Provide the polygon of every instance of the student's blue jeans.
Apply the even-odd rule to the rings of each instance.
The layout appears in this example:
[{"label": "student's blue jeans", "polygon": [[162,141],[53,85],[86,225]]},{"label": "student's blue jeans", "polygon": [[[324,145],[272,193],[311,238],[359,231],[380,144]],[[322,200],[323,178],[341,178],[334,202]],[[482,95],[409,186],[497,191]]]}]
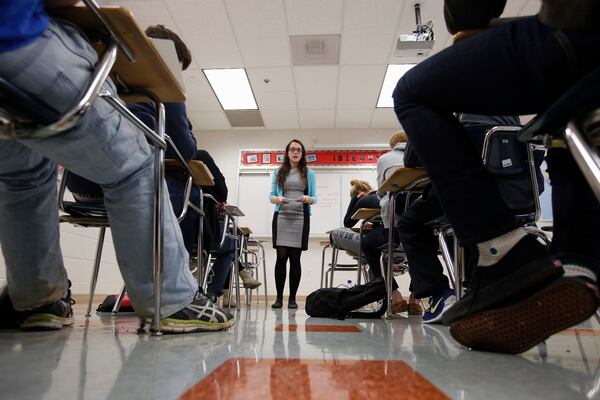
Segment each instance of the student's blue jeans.
[{"label": "student's blue jeans", "polygon": [[[443,207],[459,239],[467,245],[491,239],[516,227],[517,223],[501,198],[499,191],[489,173],[483,168],[480,156],[471,143],[466,132],[452,113],[461,112],[489,115],[519,115],[541,113],[578,79],[600,63],[600,34],[550,29],[539,22],[536,16],[501,26],[466,39],[425,60],[407,72],[399,81],[393,95],[396,114],[433,182]],[[580,259],[587,264],[600,267],[600,207],[587,183],[566,150],[551,149],[547,159],[553,190],[554,226],[553,252],[563,257]]]},{"label": "student's blue jeans", "polygon": [[[144,317],[153,314],[153,287],[152,254],[154,166],[152,151],[143,135],[104,100],[98,98],[80,126],[69,131],[46,139],[0,140],[0,241],[6,263],[8,290],[15,308],[22,311],[59,300],[67,292],[67,279],[59,243],[59,226],[57,204],[57,164],[102,185],[118,263],[136,311]],[[62,112],[70,108],[89,79],[97,58],[96,53],[74,28],[52,21],[41,37],[31,44],[13,51],[0,53],[0,75],[17,87]],[[198,286],[189,269],[187,253],[165,187],[164,204],[164,270],[161,315],[170,315],[191,303]],[[105,87],[114,92],[114,86],[110,84]]]},{"label": "student's blue jeans", "polygon": [[212,269],[213,275],[207,286],[207,294],[210,296],[215,296],[220,297],[223,293],[223,288],[226,287],[226,282],[231,270],[235,255],[235,242],[236,238],[230,235],[226,235],[223,245],[214,253],[215,260]]}]

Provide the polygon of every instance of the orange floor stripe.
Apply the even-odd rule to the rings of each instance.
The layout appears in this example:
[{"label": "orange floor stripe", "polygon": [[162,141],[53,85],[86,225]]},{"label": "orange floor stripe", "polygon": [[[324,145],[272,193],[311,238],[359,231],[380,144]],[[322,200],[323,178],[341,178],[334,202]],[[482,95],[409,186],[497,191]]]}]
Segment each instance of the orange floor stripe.
[{"label": "orange floor stripe", "polygon": [[575,336],[579,335],[580,336],[600,336],[600,330],[589,328],[570,328],[558,333],[558,335]]},{"label": "orange floor stripe", "polygon": [[291,331],[295,332],[299,331],[314,332],[335,332],[354,333],[358,333],[362,331],[356,326],[352,325],[300,325],[292,324],[286,325],[282,324],[278,324],[275,329],[277,331]]},{"label": "orange floor stripe", "polygon": [[261,400],[276,399],[297,400],[320,399],[389,399],[428,400],[449,399],[446,395],[422,376],[402,361],[329,360],[279,359],[266,359],[260,360],[240,358],[226,361],[214,371],[199,382],[181,397],[182,400],[200,399],[205,400],[217,399],[222,400]]}]

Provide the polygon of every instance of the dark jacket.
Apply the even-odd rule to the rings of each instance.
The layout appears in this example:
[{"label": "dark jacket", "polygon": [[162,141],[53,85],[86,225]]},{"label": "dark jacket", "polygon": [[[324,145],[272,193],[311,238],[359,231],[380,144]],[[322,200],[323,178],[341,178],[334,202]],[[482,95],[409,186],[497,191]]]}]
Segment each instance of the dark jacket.
[{"label": "dark jacket", "polygon": [[359,198],[355,195],[353,196],[348,206],[347,211],[345,215],[343,223],[344,227],[349,228],[355,226],[358,221],[351,218],[356,211],[361,208],[380,208],[379,203],[379,199],[377,196],[376,191],[373,191],[366,196]]},{"label": "dark jacket", "polygon": [[193,158],[194,160],[198,160],[203,162],[207,167],[213,176],[215,185],[213,187],[209,187],[203,188],[204,192],[212,195],[218,202],[223,203],[227,202],[228,193],[228,189],[226,183],[225,178],[220,170],[216,164],[214,160],[208,152],[204,150],[197,150]]}]

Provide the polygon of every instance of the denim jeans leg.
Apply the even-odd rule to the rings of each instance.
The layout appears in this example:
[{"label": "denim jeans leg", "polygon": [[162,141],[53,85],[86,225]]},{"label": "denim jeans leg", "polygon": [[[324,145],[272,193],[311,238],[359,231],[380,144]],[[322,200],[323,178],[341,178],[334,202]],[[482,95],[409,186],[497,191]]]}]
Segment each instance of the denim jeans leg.
[{"label": "denim jeans leg", "polygon": [[[105,196],[118,263],[136,311],[143,316],[150,316],[153,312],[152,236],[153,228],[154,178],[153,156],[149,146],[142,134],[103,99],[98,99],[79,126],[65,133],[46,139],[20,139],[20,143],[33,151],[102,186]],[[74,28],[52,21],[42,37],[28,47],[0,54],[0,74],[18,87],[43,101],[51,102],[59,111],[65,111],[73,104],[81,89],[87,82],[96,59],[95,52]],[[191,302],[198,287],[189,270],[187,256],[165,185],[164,206],[164,272],[161,315],[169,315],[179,310]],[[32,267],[42,271],[46,267],[39,258]],[[27,216],[22,225],[34,226],[33,216]],[[22,161],[14,161],[17,165],[16,171],[23,171]],[[114,92],[114,87],[109,81],[104,88]],[[15,270],[23,265],[9,265],[8,269]],[[10,164],[2,160],[3,168],[11,168]],[[11,204],[11,212],[21,206]],[[43,228],[57,230],[53,225]],[[20,243],[20,248],[25,248],[26,243]],[[11,292],[13,282],[8,281]],[[17,173],[12,178],[21,176]]]},{"label": "denim jeans leg", "polygon": [[0,141],[0,209],[0,241],[5,260],[9,294],[15,308],[21,310],[33,308],[60,300],[67,291],[67,276],[64,268],[59,239],[59,227],[56,198],[57,194],[56,184],[57,170],[56,164],[14,140]]},{"label": "denim jeans leg", "polygon": [[211,281],[207,288],[207,293],[211,296],[218,296],[222,295],[224,287],[230,272],[235,255],[235,240],[231,236],[227,235],[223,244],[219,250],[215,254],[215,259],[212,270],[213,270],[213,276]]}]

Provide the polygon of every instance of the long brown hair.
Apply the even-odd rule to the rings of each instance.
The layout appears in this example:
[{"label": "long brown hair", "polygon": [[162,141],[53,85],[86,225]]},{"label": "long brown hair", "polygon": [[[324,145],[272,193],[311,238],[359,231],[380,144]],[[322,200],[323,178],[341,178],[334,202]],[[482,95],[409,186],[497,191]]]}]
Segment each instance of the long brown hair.
[{"label": "long brown hair", "polygon": [[305,147],[301,141],[296,139],[292,139],[286,146],[285,150],[284,159],[278,171],[278,177],[277,175],[278,184],[283,188],[285,180],[289,174],[290,170],[292,169],[291,164],[289,157],[289,148],[292,143],[297,143],[301,146],[302,150],[302,156],[299,161],[298,168],[300,172],[301,178],[307,187],[307,169],[306,154]]}]

